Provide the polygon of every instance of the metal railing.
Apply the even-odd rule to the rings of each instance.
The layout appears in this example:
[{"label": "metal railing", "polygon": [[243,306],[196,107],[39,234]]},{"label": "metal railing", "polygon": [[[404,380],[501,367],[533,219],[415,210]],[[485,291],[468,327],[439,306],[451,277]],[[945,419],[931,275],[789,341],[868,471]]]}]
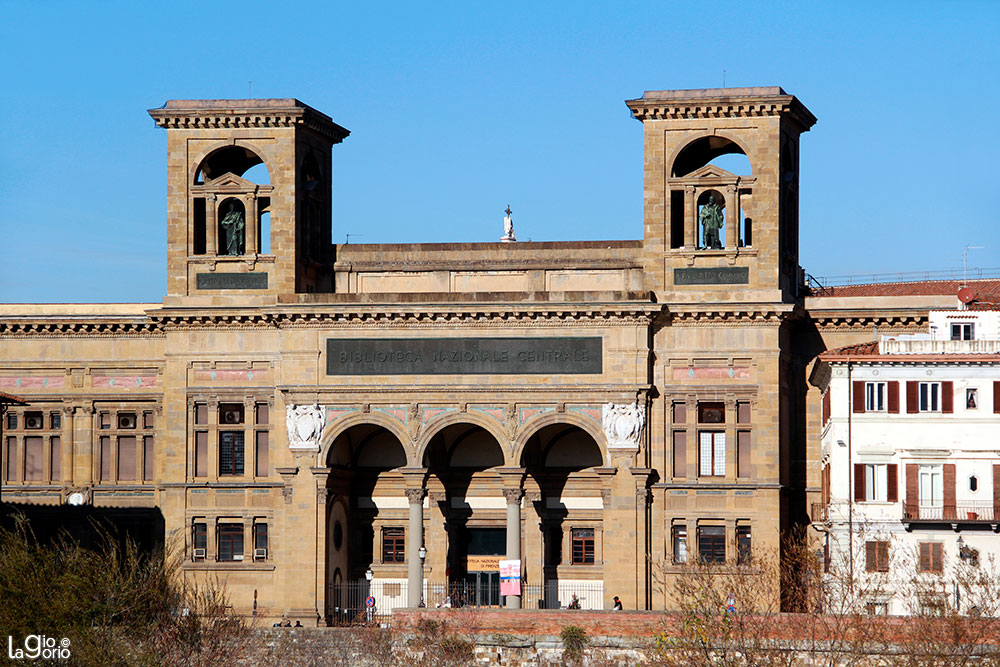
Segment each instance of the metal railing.
[{"label": "metal railing", "polygon": [[815,523],[822,523],[828,521],[829,513],[829,507],[826,503],[818,502],[811,503],[811,521]]},{"label": "metal railing", "polygon": [[[383,580],[375,579],[333,583],[327,585],[326,618],[332,625],[349,625],[371,623],[385,623],[394,609],[423,605],[432,608],[497,608],[505,606],[505,597],[501,595],[499,582],[473,582],[462,580],[443,582],[425,581],[423,595],[411,601],[406,580]],[[525,609],[588,609],[595,610],[604,608],[604,580],[551,580],[542,584],[522,585],[521,607]],[[366,605],[370,597],[375,601],[374,608]]]},{"label": "metal railing", "polygon": [[970,267],[966,270],[959,268],[947,270],[857,274],[830,276],[814,276],[807,274],[805,280],[811,288],[821,290],[832,287],[866,284],[908,282],[958,280],[976,280],[1000,278],[1000,268],[976,268]]},{"label": "metal railing", "polygon": [[902,505],[903,509],[903,519],[909,521],[970,522],[977,522],[990,523],[994,522],[999,514],[992,503],[980,502],[961,502],[954,505],[920,505],[908,504],[904,502]]}]

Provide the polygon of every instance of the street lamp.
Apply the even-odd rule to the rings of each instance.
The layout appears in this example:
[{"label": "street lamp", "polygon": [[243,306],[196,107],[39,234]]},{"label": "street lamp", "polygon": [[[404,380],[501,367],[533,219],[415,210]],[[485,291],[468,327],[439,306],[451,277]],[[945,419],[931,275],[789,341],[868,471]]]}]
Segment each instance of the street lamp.
[{"label": "street lamp", "polygon": [[420,599],[418,607],[422,608],[426,607],[423,593],[424,583],[424,563],[427,553],[425,546],[421,545],[418,550],[418,555],[420,562]]},{"label": "street lamp", "polygon": [[369,567],[365,573],[365,577],[368,582],[370,583],[373,579],[374,574],[373,573],[372,569]]}]

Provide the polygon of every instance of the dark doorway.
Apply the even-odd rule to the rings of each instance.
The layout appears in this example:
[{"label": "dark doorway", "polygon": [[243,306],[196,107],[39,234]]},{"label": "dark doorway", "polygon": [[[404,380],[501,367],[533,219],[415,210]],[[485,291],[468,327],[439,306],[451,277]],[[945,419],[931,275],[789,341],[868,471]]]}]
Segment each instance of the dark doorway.
[{"label": "dark doorway", "polygon": [[499,561],[506,554],[506,528],[496,528],[462,527],[456,534],[455,553],[463,566],[451,584],[461,604],[477,606],[499,606],[501,602],[499,574]]}]

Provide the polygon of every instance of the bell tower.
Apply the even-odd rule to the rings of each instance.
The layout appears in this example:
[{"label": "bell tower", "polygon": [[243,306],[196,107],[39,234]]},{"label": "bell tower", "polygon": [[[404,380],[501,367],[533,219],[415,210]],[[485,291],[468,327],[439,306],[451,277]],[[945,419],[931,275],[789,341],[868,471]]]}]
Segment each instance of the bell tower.
[{"label": "bell tower", "polygon": [[248,99],[244,100],[172,100],[148,113],[168,134],[168,301],[217,303],[220,297],[234,297],[242,301],[273,301],[277,294],[332,291],[331,249],[332,147],[349,135],[349,131],[333,122],[331,118],[295,99]]},{"label": "bell tower", "polygon": [[[785,302],[795,300],[799,284],[798,229],[799,136],[817,122],[812,113],[793,96],[776,87],[646,91],[642,97],[626,103],[644,128],[644,254],[651,288],[671,301],[714,300]],[[746,173],[734,173],[712,162],[727,154],[743,154],[750,163]]]}]

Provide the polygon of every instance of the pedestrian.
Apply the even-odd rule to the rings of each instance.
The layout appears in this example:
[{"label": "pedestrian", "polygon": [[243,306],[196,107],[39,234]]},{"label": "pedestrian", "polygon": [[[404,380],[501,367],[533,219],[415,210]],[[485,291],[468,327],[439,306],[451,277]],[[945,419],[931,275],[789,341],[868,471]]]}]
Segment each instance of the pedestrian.
[{"label": "pedestrian", "polygon": [[614,599],[613,610],[618,611],[623,610],[623,606],[618,596],[614,596],[613,601]]}]

